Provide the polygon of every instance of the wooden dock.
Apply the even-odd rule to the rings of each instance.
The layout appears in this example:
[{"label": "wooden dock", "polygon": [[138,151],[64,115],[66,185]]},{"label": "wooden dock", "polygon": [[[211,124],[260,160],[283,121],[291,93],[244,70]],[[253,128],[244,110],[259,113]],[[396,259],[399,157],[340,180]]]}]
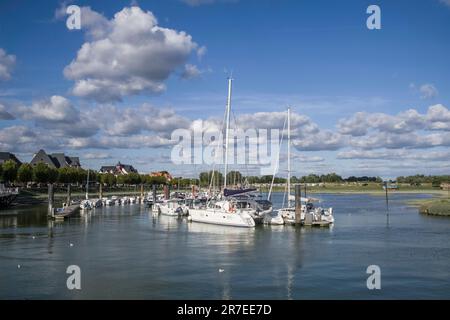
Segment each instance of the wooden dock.
[{"label": "wooden dock", "polygon": [[2,187],[1,189],[0,187],[0,209],[9,207],[16,198],[18,196],[19,192],[18,188],[6,188]]}]

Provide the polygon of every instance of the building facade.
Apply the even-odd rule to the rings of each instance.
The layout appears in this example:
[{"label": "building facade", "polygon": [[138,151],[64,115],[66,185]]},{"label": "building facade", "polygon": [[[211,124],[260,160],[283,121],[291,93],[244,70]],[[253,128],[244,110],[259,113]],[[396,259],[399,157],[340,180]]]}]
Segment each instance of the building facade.
[{"label": "building facade", "polygon": [[99,172],[102,173],[110,173],[116,175],[126,175],[132,173],[138,173],[138,172],[132,165],[124,164],[123,164],[119,162],[114,166],[103,166],[101,167]]},{"label": "building facade", "polygon": [[9,160],[15,161],[14,162],[18,165],[16,166],[20,166],[23,163],[12,153],[8,152],[0,152],[0,165]]},{"label": "building facade", "polygon": [[39,163],[44,163],[50,167],[58,169],[68,167],[79,168],[81,167],[79,157],[71,157],[67,156],[63,153],[56,153],[48,154],[41,148],[34,156],[30,163],[32,166],[36,166]]}]

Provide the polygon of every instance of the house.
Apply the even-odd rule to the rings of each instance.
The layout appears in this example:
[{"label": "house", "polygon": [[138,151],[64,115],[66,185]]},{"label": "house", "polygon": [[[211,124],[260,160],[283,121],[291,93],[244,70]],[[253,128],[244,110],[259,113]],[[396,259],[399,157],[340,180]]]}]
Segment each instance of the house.
[{"label": "house", "polygon": [[441,189],[444,190],[450,190],[450,183],[441,183],[440,186]]},{"label": "house", "polygon": [[22,163],[15,155],[9,152],[0,152],[0,165],[9,160],[15,161],[14,162],[18,165],[16,166],[20,166]]},{"label": "house", "polygon": [[58,169],[68,167],[81,168],[80,162],[78,157],[71,157],[67,156],[63,153],[57,153],[47,154],[42,148],[34,156],[30,163],[32,166],[36,166],[39,163],[45,163],[50,167]]},{"label": "house", "polygon": [[166,178],[166,180],[170,182],[173,178],[169,172],[165,171],[156,171],[158,172],[154,172],[150,173],[150,176],[153,177],[162,177]]},{"label": "house", "polygon": [[123,164],[119,162],[114,166],[103,166],[101,167],[99,172],[102,173],[111,173],[115,175],[126,175],[130,173],[138,173],[138,171],[131,165]]}]

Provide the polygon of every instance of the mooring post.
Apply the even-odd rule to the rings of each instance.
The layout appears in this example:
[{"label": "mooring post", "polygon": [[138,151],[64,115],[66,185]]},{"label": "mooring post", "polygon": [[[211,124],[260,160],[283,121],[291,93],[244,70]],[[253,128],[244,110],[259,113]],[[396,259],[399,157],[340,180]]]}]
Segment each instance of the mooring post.
[{"label": "mooring post", "polygon": [[296,225],[300,225],[301,221],[301,185],[297,184],[295,186],[295,221]]},{"label": "mooring post", "polygon": [[152,184],[152,206],[155,206],[156,202],[156,184]]},{"label": "mooring post", "polygon": [[386,180],[384,183],[385,192],[386,208],[387,225],[389,225],[389,210],[388,193],[388,183]]},{"label": "mooring post", "polygon": [[307,184],[305,181],[304,190],[304,197],[307,198]]},{"label": "mooring post", "polygon": [[48,215],[54,218],[55,214],[53,204],[54,206],[54,192],[53,185],[54,184],[50,183],[48,185]]},{"label": "mooring post", "polygon": [[140,198],[142,204],[144,200],[144,185],[145,184],[141,183],[140,188]]},{"label": "mooring post", "polygon": [[165,200],[168,200],[170,195],[169,189],[168,185],[165,184],[163,187],[164,192],[164,196]]},{"label": "mooring post", "polygon": [[102,184],[100,181],[99,188],[99,195],[100,201],[103,197]]},{"label": "mooring post", "polygon": [[69,206],[70,206],[71,202],[71,185],[72,184],[68,183],[67,190],[67,196],[66,205]]}]

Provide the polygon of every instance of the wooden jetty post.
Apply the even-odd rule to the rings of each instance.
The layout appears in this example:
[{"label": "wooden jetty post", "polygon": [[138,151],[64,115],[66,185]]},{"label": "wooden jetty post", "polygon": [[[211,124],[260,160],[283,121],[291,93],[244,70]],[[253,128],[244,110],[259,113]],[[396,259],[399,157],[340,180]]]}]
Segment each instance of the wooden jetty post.
[{"label": "wooden jetty post", "polygon": [[71,202],[71,185],[72,184],[68,183],[67,190],[67,194],[66,205],[69,206],[70,206]]},{"label": "wooden jetty post", "polygon": [[301,185],[297,184],[295,186],[295,221],[296,225],[300,225],[301,223]]},{"label": "wooden jetty post", "polygon": [[103,197],[103,192],[102,187],[103,185],[100,181],[99,188],[99,199],[101,200]]},{"label": "wooden jetty post", "polygon": [[170,196],[170,193],[168,185],[165,184],[163,188],[164,192],[164,196],[165,200],[168,200]]},{"label": "wooden jetty post", "polygon": [[51,183],[49,184],[48,185],[48,215],[52,217],[53,218],[55,217],[54,204],[54,191],[53,184]]},{"label": "wooden jetty post", "polygon": [[388,183],[386,180],[384,183],[385,193],[386,207],[386,211],[387,225],[389,225],[389,208],[388,191]]},{"label": "wooden jetty post", "polygon": [[152,203],[151,205],[152,211],[155,210],[156,206],[156,184],[152,184]]}]

